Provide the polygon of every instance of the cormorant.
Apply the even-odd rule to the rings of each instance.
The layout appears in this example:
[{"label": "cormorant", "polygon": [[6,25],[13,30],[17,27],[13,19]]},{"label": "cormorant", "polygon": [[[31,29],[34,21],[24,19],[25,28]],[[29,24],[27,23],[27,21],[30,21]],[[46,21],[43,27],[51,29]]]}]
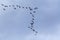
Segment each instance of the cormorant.
[{"label": "cormorant", "polygon": [[4,7],[8,7],[6,4]]},{"label": "cormorant", "polygon": [[14,8],[15,10],[17,9],[15,8]]},{"label": "cormorant", "polygon": [[4,11],[7,9],[3,8]]},{"label": "cormorant", "polygon": [[4,6],[4,4],[0,4],[3,6]]},{"label": "cormorant", "polygon": [[29,9],[31,12],[33,10],[30,6]]},{"label": "cormorant", "polygon": [[34,10],[35,8],[35,10],[39,8],[35,7]]},{"label": "cormorant", "polygon": [[33,11],[33,13],[36,13],[36,11]]},{"label": "cormorant", "polygon": [[11,5],[8,6],[11,7]]}]

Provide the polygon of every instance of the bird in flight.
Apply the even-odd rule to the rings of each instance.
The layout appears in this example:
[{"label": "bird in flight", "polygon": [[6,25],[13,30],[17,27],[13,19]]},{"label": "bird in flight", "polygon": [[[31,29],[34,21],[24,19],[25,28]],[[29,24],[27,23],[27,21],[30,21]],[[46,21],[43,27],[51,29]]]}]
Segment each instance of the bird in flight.
[{"label": "bird in flight", "polygon": [[13,9],[16,10],[16,8]]},{"label": "bird in flight", "polygon": [[38,9],[38,7],[35,7],[34,10]]},{"label": "bird in flight", "polygon": [[29,9],[31,12],[33,10],[30,6]]},{"label": "bird in flight", "polygon": [[7,9],[3,8],[4,11]]},{"label": "bird in flight", "polygon": [[4,4],[1,4],[1,6],[4,6]]}]

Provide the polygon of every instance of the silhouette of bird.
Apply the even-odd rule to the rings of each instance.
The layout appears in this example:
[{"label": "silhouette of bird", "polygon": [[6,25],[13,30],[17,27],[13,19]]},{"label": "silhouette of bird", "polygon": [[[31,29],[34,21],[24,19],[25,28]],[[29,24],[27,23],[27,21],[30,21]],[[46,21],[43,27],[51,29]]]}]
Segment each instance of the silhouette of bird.
[{"label": "silhouette of bird", "polygon": [[27,27],[31,29],[33,28],[29,27]]},{"label": "silhouette of bird", "polygon": [[30,6],[29,9],[31,12],[33,10]]},{"label": "silhouette of bird", "polygon": [[11,5],[8,6],[11,7]]},{"label": "silhouette of bird", "polygon": [[35,23],[30,23],[32,25]]},{"label": "silhouette of bird", "polygon": [[19,5],[15,5],[18,7],[19,7]]},{"label": "silhouette of bird", "polygon": [[34,10],[35,8],[35,10],[39,8],[35,7]]},{"label": "silhouette of bird", "polygon": [[30,29],[32,29],[31,27]]},{"label": "silhouette of bird", "polygon": [[21,8],[21,6],[18,7]]},{"label": "silhouette of bird", "polygon": [[34,20],[34,18],[31,19]]},{"label": "silhouette of bird", "polygon": [[28,28],[30,28],[29,26]]},{"label": "silhouette of bird", "polygon": [[36,33],[35,31],[35,36],[36,36],[38,32]]},{"label": "silhouette of bird", "polygon": [[12,5],[12,7],[15,7],[15,5]]},{"label": "silhouette of bird", "polygon": [[32,22],[33,23],[34,23],[33,19]]},{"label": "silhouette of bird", "polygon": [[25,8],[28,9],[28,7]]},{"label": "silhouette of bird", "polygon": [[17,9],[15,8],[14,8],[15,10]]},{"label": "silhouette of bird", "polygon": [[36,13],[36,11],[33,11],[33,13]]},{"label": "silhouette of bird", "polygon": [[4,7],[8,7],[6,4]]},{"label": "silhouette of bird", "polygon": [[32,28],[35,26],[31,25]]},{"label": "silhouette of bird", "polygon": [[32,16],[33,17],[34,17],[33,13]]},{"label": "silhouette of bird", "polygon": [[32,14],[32,12],[29,13]]},{"label": "silhouette of bird", "polygon": [[23,6],[22,8],[24,8]]},{"label": "silhouette of bird", "polygon": [[4,6],[4,4],[1,4],[1,6]]},{"label": "silhouette of bird", "polygon": [[34,29],[31,30],[36,31]]},{"label": "silhouette of bird", "polygon": [[34,32],[39,33],[37,31]]},{"label": "silhouette of bird", "polygon": [[3,8],[4,11],[7,9]]}]

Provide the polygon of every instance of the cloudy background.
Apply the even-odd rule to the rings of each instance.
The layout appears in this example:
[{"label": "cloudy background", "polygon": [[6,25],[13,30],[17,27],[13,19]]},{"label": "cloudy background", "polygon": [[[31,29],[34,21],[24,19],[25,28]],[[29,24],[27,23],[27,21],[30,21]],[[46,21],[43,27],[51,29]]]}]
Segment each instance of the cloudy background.
[{"label": "cloudy background", "polygon": [[35,11],[37,11],[35,15],[35,25],[34,25],[36,30],[39,32],[35,37],[34,33],[34,31],[33,33],[30,29],[26,28],[31,24],[29,24],[31,21],[31,15],[29,13],[30,11],[25,9],[21,9],[23,8],[19,9],[18,8],[15,10],[14,11],[13,7],[9,8],[6,8],[6,11],[3,11],[2,8],[4,8],[0,5],[0,40],[60,40],[60,1],[58,0],[0,0],[0,4],[2,4],[2,3],[8,5],[13,5],[18,4],[25,7],[27,6],[28,8],[29,6],[33,8],[36,7],[38,7],[38,10]]}]

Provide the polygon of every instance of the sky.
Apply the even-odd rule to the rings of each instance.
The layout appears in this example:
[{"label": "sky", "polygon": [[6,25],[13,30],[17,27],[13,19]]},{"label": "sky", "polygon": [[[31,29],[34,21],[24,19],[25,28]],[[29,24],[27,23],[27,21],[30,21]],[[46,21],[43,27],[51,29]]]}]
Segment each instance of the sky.
[{"label": "sky", "polygon": [[[60,10],[59,12],[60,8],[60,1],[58,0],[0,0],[0,40],[60,40]],[[37,8],[35,15],[34,13],[35,17],[35,19],[34,23],[35,21],[34,28],[35,29],[39,32],[38,33],[37,35],[34,35],[35,33],[27,27],[30,25],[31,19],[32,18],[30,14],[29,15],[30,11],[28,8],[27,10],[22,8],[19,9],[18,7],[15,11],[13,8],[14,7],[10,7],[6,8],[5,12],[3,9],[4,7],[1,6],[1,4],[10,5],[17,5],[17,4],[23,7],[30,7],[35,8],[33,7],[38,7],[38,10]]]}]

